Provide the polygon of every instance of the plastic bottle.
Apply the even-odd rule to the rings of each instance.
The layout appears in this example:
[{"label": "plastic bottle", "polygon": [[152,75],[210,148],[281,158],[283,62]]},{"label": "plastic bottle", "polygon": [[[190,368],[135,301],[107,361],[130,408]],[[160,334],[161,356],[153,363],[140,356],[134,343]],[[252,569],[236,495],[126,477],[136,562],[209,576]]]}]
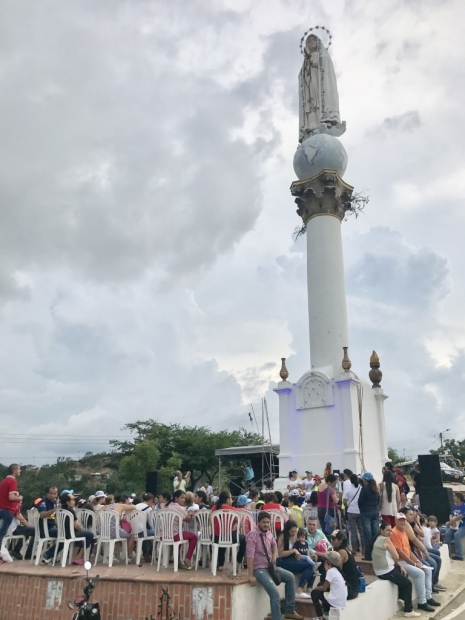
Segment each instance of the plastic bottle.
[{"label": "plastic bottle", "polygon": [[366,580],[364,575],[360,567],[357,566],[357,571],[359,575],[359,593],[364,593],[366,590]]}]

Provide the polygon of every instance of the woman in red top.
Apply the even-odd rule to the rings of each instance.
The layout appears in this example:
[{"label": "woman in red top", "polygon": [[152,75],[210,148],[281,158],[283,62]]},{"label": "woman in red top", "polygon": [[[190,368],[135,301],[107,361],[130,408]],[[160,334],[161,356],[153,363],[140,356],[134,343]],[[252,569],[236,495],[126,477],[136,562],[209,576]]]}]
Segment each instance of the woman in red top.
[{"label": "woman in red top", "polygon": [[[288,516],[285,511],[283,507],[279,504],[275,494],[272,492],[267,492],[264,496],[265,504],[260,507],[260,510],[264,510],[266,511],[273,510],[277,510],[281,512],[284,517],[284,521],[288,521]],[[281,526],[280,522],[276,522],[276,532],[281,532]]]},{"label": "woman in red top", "polygon": [[[212,513],[216,510],[232,510],[237,512],[237,509],[232,506],[232,499],[229,491],[222,491],[219,495],[219,497],[216,503],[212,508]],[[237,561],[240,565],[245,557],[246,543],[246,538],[244,534],[239,534],[239,546],[237,556]],[[223,570],[225,559],[225,555],[226,547],[219,547],[218,554],[218,559],[217,570]],[[216,519],[214,522],[214,542],[218,544],[219,538],[219,525]],[[237,528],[233,527],[232,538],[233,543],[237,543]]]}]

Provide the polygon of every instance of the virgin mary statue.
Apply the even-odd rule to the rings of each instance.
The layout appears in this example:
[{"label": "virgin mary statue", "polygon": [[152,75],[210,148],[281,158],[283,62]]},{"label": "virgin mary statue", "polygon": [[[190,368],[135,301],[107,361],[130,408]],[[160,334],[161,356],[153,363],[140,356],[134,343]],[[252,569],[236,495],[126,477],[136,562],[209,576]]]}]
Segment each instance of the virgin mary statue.
[{"label": "virgin mary statue", "polygon": [[332,61],[320,38],[312,34],[307,38],[304,50],[304,60],[299,76],[299,143],[314,133],[328,133],[334,135],[341,135],[345,130],[345,122],[341,124],[339,108],[339,100],[335,73]]}]

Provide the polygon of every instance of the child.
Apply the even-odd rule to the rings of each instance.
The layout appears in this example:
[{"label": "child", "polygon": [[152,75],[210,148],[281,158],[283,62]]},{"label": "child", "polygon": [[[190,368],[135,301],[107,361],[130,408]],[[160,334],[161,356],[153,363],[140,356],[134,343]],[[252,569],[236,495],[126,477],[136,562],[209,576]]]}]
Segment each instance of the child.
[{"label": "child", "polygon": [[439,549],[441,545],[440,538],[440,532],[438,528],[438,522],[437,518],[433,515],[428,517],[427,522],[428,527],[431,531],[431,545],[433,549]]},{"label": "child", "polygon": [[293,546],[293,549],[296,549],[301,555],[303,559],[313,566],[315,571],[317,570],[321,563],[316,563],[312,560],[310,555],[308,543],[306,539],[307,535],[305,529],[299,528],[297,532],[297,539]]},{"label": "child", "polygon": [[320,620],[323,618],[323,611],[329,612],[329,618],[333,619],[339,618],[340,610],[346,607],[348,591],[345,581],[340,569],[342,564],[342,559],[340,554],[335,551],[329,551],[325,557],[325,565],[326,573],[324,583],[312,589],[311,595],[317,615]]}]

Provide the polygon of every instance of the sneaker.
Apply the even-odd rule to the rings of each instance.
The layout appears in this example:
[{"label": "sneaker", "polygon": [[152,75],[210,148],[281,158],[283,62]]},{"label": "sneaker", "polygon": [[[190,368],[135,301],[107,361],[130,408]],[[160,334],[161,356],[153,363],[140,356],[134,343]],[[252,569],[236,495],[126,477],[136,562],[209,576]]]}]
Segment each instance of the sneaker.
[{"label": "sneaker", "polygon": [[321,562],[318,562],[315,564],[314,571],[316,573],[321,565]]},{"label": "sneaker", "polygon": [[434,588],[440,592],[444,592],[447,591],[447,588],[441,584],[438,583],[434,585]]},{"label": "sneaker", "polygon": [[451,556],[451,558],[452,560],[463,561],[463,557],[459,557],[455,555],[453,556]]},{"label": "sneaker", "polygon": [[404,617],[408,618],[417,617],[421,617],[421,613],[417,612],[416,612],[412,610],[412,611],[404,613]]},{"label": "sneaker", "polygon": [[84,560],[81,558],[76,558],[72,560],[72,564],[77,565],[84,565]]},{"label": "sneaker", "polygon": [[16,551],[17,550],[12,550],[11,552],[10,550],[10,555],[14,558],[18,560],[23,560],[23,557],[20,552]]},{"label": "sneaker", "polygon": [[303,616],[294,611],[295,612],[285,614],[284,617],[285,619],[294,620],[305,620]]},{"label": "sneaker", "polygon": [[310,595],[304,592],[300,593],[296,593],[295,595],[295,598],[304,599],[310,599],[311,597]]},{"label": "sneaker", "polygon": [[53,559],[51,558],[46,558],[44,557],[41,562],[42,565],[51,565],[53,561]]},{"label": "sneaker", "polygon": [[433,607],[437,607],[441,606],[441,603],[440,603],[432,598],[431,597],[428,601],[427,599],[427,604]]},{"label": "sneaker", "polygon": [[417,608],[423,611],[432,612],[436,609],[427,603],[423,603],[425,604],[419,604],[418,603]]}]

